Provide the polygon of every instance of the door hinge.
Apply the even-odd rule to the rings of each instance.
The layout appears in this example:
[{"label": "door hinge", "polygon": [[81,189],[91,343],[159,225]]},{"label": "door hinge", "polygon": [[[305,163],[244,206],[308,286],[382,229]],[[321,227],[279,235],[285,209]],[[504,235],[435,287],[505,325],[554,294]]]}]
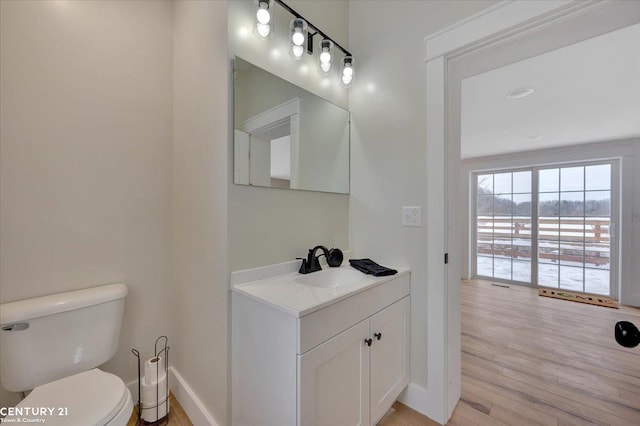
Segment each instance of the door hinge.
[{"label": "door hinge", "polygon": [[444,255],[444,263],[447,264],[448,264],[449,259],[449,255],[450,254],[446,253]]}]

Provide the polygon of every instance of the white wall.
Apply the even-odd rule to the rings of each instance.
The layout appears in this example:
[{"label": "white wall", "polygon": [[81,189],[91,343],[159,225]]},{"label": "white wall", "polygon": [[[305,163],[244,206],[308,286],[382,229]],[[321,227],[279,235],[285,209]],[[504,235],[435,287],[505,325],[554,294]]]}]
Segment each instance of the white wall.
[{"label": "white wall", "polygon": [[640,306],[640,265],[637,261],[640,253],[640,220],[633,221],[634,213],[640,213],[640,139],[600,142],[557,148],[523,152],[465,160],[461,172],[461,193],[470,195],[464,197],[462,209],[465,218],[464,223],[463,259],[462,272],[464,277],[470,277],[472,259],[469,259],[470,235],[473,218],[469,210],[471,191],[469,175],[473,171],[512,168],[604,159],[619,158],[621,165],[620,206],[621,218],[619,256],[621,260],[619,296],[621,303],[633,306]]},{"label": "white wall", "polygon": [[[104,368],[129,381],[136,377],[135,359],[129,351],[134,346],[150,357],[156,335],[168,334],[171,342],[171,213],[172,15],[171,4],[165,1],[105,2],[1,1],[0,6],[0,112],[0,194],[0,302],[4,302],[121,281],[129,286],[119,352]],[[14,404],[17,398],[3,391],[0,406]]]},{"label": "white wall", "polygon": [[[348,248],[348,195],[233,185],[231,170],[229,178],[229,263],[231,271],[291,260],[306,255],[308,249],[317,244],[331,245],[335,242],[337,246],[344,249]],[[348,110],[348,91],[340,86],[337,72],[328,80],[323,79],[317,69],[317,54],[300,62],[293,61],[288,55],[288,27],[292,16],[276,4],[274,19],[276,27],[273,37],[267,40],[259,40],[252,33],[255,3],[248,1],[234,1],[229,3],[229,63],[232,56],[236,55]],[[348,3],[344,1],[297,0],[287,3],[346,48],[348,15]],[[232,136],[229,140],[229,164],[233,159]]]},{"label": "white wall", "polygon": [[[428,394],[442,393],[443,388],[435,385],[442,382],[444,371],[428,371],[427,362],[434,357],[443,355],[444,347],[429,346],[428,328],[439,326],[428,322],[426,252],[429,230],[425,228],[402,228],[401,223],[401,206],[426,206],[427,193],[426,152],[426,85],[423,37],[494,4],[487,1],[426,1],[422,2],[406,1],[383,2],[375,1],[352,1],[349,10],[349,35],[350,47],[356,59],[356,74],[349,101],[352,117],[352,145],[349,237],[355,257],[370,257],[384,264],[412,267],[412,280],[411,387],[413,395],[405,395],[405,402],[426,413],[439,413],[444,417],[445,406]],[[423,210],[423,223],[430,212]]]},{"label": "white wall", "polygon": [[219,425],[227,424],[228,281],[227,258],[227,176],[229,165],[227,158],[228,138],[230,65],[227,50],[227,1],[176,1],[174,5],[174,49],[173,191],[173,285],[174,343],[171,351],[172,363],[204,404],[205,408]]}]

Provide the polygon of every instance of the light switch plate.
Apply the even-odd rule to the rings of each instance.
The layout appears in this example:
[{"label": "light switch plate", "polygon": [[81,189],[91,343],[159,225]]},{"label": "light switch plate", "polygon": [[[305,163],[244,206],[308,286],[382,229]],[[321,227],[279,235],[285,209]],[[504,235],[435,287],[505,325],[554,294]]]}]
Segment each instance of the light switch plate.
[{"label": "light switch plate", "polygon": [[402,208],[402,225],[409,227],[422,227],[422,210],[421,206],[406,206]]}]

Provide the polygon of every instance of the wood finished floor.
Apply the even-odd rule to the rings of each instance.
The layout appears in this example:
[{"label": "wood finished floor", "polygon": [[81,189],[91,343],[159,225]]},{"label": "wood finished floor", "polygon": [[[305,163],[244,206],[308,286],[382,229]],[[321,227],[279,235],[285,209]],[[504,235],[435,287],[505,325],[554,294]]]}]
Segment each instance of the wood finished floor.
[{"label": "wood finished floor", "polygon": [[[182,407],[174,396],[172,392],[170,392],[170,410],[167,422],[161,422],[157,425],[185,426],[192,426],[193,424],[190,420]],[[137,422],[137,406],[135,406],[132,415],[127,424],[127,426],[136,426]]]},{"label": "wood finished floor", "polygon": [[[537,296],[537,290],[518,286],[507,288],[492,286],[489,281],[462,281],[461,294],[462,338],[462,398],[447,425],[456,426],[482,425],[551,425],[555,426],[584,425],[640,426],[640,348],[626,349],[618,346],[613,337],[613,328],[616,321],[627,320],[640,326],[640,309],[624,307],[618,310]],[[377,426],[437,426],[436,422],[397,402]],[[168,424],[174,426],[193,425],[175,398],[171,394],[171,412]],[[127,425],[135,426],[135,414]]]},{"label": "wood finished floor", "polygon": [[[614,324],[620,320],[629,320],[640,326],[640,309],[625,307],[614,309],[542,297],[533,289],[517,286],[506,288],[491,286],[490,281],[463,281],[461,293],[462,337],[462,397],[448,425],[460,426],[473,425],[610,425],[615,426],[640,425],[640,347],[629,349],[618,346],[613,337]],[[429,426],[438,424],[397,402],[379,426]]]}]

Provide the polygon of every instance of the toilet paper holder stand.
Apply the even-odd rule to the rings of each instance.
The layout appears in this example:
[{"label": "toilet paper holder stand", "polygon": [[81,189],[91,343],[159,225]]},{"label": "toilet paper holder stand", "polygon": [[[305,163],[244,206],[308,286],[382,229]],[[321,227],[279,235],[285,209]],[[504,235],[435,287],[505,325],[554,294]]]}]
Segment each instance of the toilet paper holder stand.
[{"label": "toilet paper holder stand", "polygon": [[[169,380],[168,373],[169,359],[168,355],[170,347],[168,344],[168,337],[163,335],[157,338],[154,347],[154,358],[162,357],[164,367],[164,371],[166,375],[165,386],[165,398],[161,401],[156,398],[157,402],[153,406],[143,407],[141,399],[141,385],[142,381],[141,368],[141,359],[140,352],[134,348],[131,351],[137,359],[138,383],[137,421],[135,425],[151,424],[155,425],[159,424],[168,423],[169,405]],[[152,423],[145,422],[142,417],[142,410],[151,408],[156,408],[156,421]],[[156,369],[156,396],[160,395],[159,382],[159,374]],[[160,419],[160,407],[164,404],[165,416]]]}]

